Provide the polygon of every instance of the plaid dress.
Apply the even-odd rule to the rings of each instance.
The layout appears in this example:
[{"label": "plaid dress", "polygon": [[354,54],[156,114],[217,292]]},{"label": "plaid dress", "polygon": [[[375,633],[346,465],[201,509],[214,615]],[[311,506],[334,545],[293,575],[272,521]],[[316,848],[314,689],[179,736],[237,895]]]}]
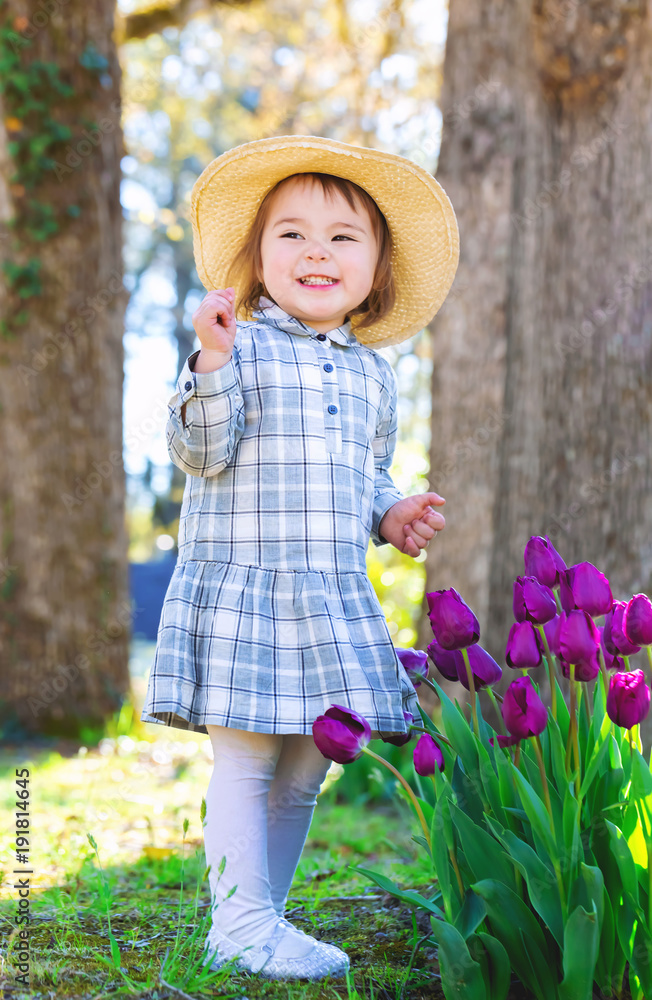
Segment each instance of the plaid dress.
[{"label": "plaid dress", "polygon": [[383,356],[358,342],[349,322],[323,335],[261,295],[253,320],[238,322],[232,357],[220,370],[204,374],[192,371],[199,351],[188,357],[168,405],[167,442],[170,458],[187,476],[180,517],[177,560],[163,605],[141,720],[206,733],[206,723],[259,732],[312,734],[312,722],[332,704],[350,707],[366,718],[374,734],[406,733],[404,710],[420,721],[417,693],[396,654],[382,609],[365,568],[369,536],[377,547],[387,543],[377,530],[386,510],[403,497],[389,475],[397,432],[397,386],[395,372]]}]

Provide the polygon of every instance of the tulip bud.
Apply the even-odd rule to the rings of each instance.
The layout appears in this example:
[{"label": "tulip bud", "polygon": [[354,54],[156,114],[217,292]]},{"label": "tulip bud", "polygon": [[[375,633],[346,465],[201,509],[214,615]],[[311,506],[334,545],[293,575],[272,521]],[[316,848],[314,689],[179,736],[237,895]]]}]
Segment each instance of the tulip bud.
[{"label": "tulip bud", "polygon": [[563,607],[566,612],[577,609],[582,610],[593,616],[607,614],[611,609],[613,602],[613,597],[608,578],[589,562],[581,562],[560,573],[559,577],[560,587],[560,599]]},{"label": "tulip bud", "polygon": [[552,544],[548,536],[532,536],[526,545],[524,554],[525,572],[526,576],[536,578],[541,584],[553,588],[559,581],[559,572],[566,569],[566,564]]},{"label": "tulip bud", "polygon": [[342,764],[349,763],[358,758],[371,738],[371,728],[365,718],[353,710],[345,706],[331,705],[324,714],[317,717],[312,726],[313,739],[317,747],[324,757]]},{"label": "tulip bud", "polygon": [[544,624],[544,631],[551,653],[559,655],[559,639],[561,627],[566,616],[563,612]]},{"label": "tulip bud", "polygon": [[650,689],[645,682],[643,670],[637,669],[632,671],[612,674],[609,690],[607,697],[606,710],[609,717],[616,725],[629,729],[638,724],[646,717],[649,711],[651,694]]},{"label": "tulip bud", "polygon": [[427,647],[427,652],[440,673],[450,681],[459,681],[458,660],[462,658],[458,651],[451,651],[443,649],[434,638]]},{"label": "tulip bud", "polygon": [[589,613],[583,610],[571,610],[565,618],[560,628],[559,645],[559,657],[568,664],[573,663],[587,662],[597,659],[599,652],[600,634]]},{"label": "tulip bud", "polygon": [[[600,671],[600,667],[598,655],[597,653],[585,660],[579,660],[575,662],[574,679],[585,683],[595,679]],[[570,678],[570,663],[559,657],[559,660],[563,674],[566,678]]]},{"label": "tulip bud", "polygon": [[506,650],[506,661],[509,667],[517,669],[525,669],[537,667],[541,664],[542,656],[539,640],[531,621],[515,622],[510,629]]},{"label": "tulip bud", "polygon": [[652,645],[652,604],[646,594],[638,594],[633,596],[627,604],[623,616],[623,628],[626,638],[631,642],[641,646]]},{"label": "tulip bud", "polygon": [[[469,690],[468,676],[463,656],[461,650],[444,650],[434,639],[427,648],[429,654],[438,670],[449,680],[461,682],[464,687]],[[477,643],[468,647],[467,652],[476,690],[496,683],[502,677],[502,671],[498,663]]]},{"label": "tulip bud", "polygon": [[535,577],[518,577],[514,581],[513,596],[513,606],[514,616],[517,622],[528,621],[543,624],[554,618],[558,612],[554,594],[550,588],[541,584]]},{"label": "tulip bud", "polygon": [[447,650],[459,650],[478,642],[480,635],[479,621],[454,588],[449,589],[426,593],[429,609],[429,618],[435,638],[441,647]]},{"label": "tulip bud", "polygon": [[[502,670],[498,663],[492,658],[488,652],[477,643],[468,648],[467,652],[476,690],[493,685],[502,677]],[[463,657],[461,652],[457,652],[458,662],[458,672],[459,680],[465,688],[469,690],[468,677]]]},{"label": "tulip bud", "polygon": [[623,616],[628,602],[615,601],[610,612],[606,615],[603,633],[603,645],[612,654],[619,654],[623,656],[630,656],[640,651],[641,647],[630,642],[625,635],[623,629]]},{"label": "tulip bud", "polygon": [[423,733],[415,745],[413,752],[413,761],[415,769],[419,775],[424,776],[434,775],[436,767],[442,772],[444,769],[444,758],[441,750],[431,735],[427,733]]},{"label": "tulip bud", "polygon": [[613,653],[605,644],[605,640],[604,635],[606,628],[602,628],[598,625],[598,630],[601,636],[601,644],[602,652],[605,664],[607,670],[614,670],[625,671],[626,667],[623,658],[616,653]]},{"label": "tulip bud", "polygon": [[428,677],[428,669],[427,656],[426,652],[420,650],[396,648],[396,653],[404,668],[409,679],[415,688],[421,685],[421,679]]},{"label": "tulip bud", "polygon": [[513,737],[523,738],[539,735],[547,726],[548,716],[546,707],[539,696],[529,675],[516,678],[509,686],[505,694],[501,709],[506,728]]},{"label": "tulip bud", "polygon": [[412,714],[404,711],[403,713],[408,732],[404,734],[398,734],[394,736],[386,736],[381,733],[380,735],[382,740],[397,746],[402,746],[408,743],[416,735],[414,731],[410,731],[410,727],[414,722],[414,718]]}]

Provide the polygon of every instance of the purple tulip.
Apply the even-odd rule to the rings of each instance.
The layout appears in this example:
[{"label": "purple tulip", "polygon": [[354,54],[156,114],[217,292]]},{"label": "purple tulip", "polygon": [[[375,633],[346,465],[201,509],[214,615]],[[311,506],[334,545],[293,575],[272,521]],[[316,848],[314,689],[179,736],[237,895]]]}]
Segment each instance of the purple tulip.
[{"label": "purple tulip", "polygon": [[605,617],[603,636],[604,647],[612,654],[618,654],[626,656],[633,655],[641,650],[641,646],[630,643],[623,630],[623,617],[627,602],[615,601],[611,610]]},{"label": "purple tulip", "polygon": [[[575,681],[588,682],[596,678],[600,670],[598,653],[585,660],[580,660],[575,663],[574,677]],[[563,675],[567,678],[570,678],[570,664],[562,658],[558,658],[560,663]]]},{"label": "purple tulip", "polygon": [[489,742],[492,746],[496,740],[501,748],[504,747],[509,747],[519,743],[521,738],[517,736],[511,736],[500,734],[496,734],[496,737],[490,737]]},{"label": "purple tulip", "polygon": [[565,617],[560,629],[559,642],[559,657],[568,664],[572,663],[577,664],[597,660],[600,642],[600,634],[589,613],[583,610],[572,610]]},{"label": "purple tulip", "polygon": [[582,562],[570,567],[561,573],[559,577],[560,589],[560,599],[563,607],[566,612],[577,609],[582,610],[593,616],[605,615],[610,611],[613,604],[613,597],[608,578],[589,562]]},{"label": "purple tulip", "polygon": [[421,650],[396,648],[396,653],[404,668],[407,674],[409,679],[415,688],[421,685],[421,679],[428,677],[428,672],[427,653]]},{"label": "purple tulip", "polygon": [[366,719],[358,713],[345,706],[331,705],[324,714],[317,717],[312,726],[313,739],[317,747],[324,757],[342,764],[350,763],[359,757],[370,739],[371,729]]},{"label": "purple tulip", "polygon": [[427,733],[423,733],[415,745],[413,752],[413,761],[415,769],[419,775],[424,776],[434,775],[436,767],[442,772],[444,769],[444,758],[441,750],[431,735]]},{"label": "purple tulip", "polygon": [[455,589],[451,589],[432,592],[426,594],[429,610],[429,618],[435,638],[441,647],[447,650],[460,650],[478,642],[480,635],[480,630],[477,618]]},{"label": "purple tulip", "polygon": [[606,647],[604,635],[606,628],[598,626],[601,638],[601,646],[606,668],[608,670],[614,670],[625,671],[626,667],[624,661],[621,656],[616,653],[612,653],[610,649]]},{"label": "purple tulip", "polygon": [[[493,685],[502,677],[502,670],[498,663],[491,657],[489,653],[477,644],[468,648],[467,652],[476,690]],[[462,654],[458,651],[459,662],[458,671],[460,683],[469,691],[468,676]]]},{"label": "purple tulip", "polygon": [[507,688],[501,708],[503,717],[506,727],[511,735],[520,739],[539,735],[546,727],[548,719],[547,709],[537,692],[529,675],[516,678]]},{"label": "purple tulip", "polygon": [[519,577],[514,581],[513,596],[513,606],[514,616],[517,622],[528,621],[543,624],[554,618],[557,613],[557,607],[554,594],[550,587],[543,585],[534,577]]},{"label": "purple tulip", "polygon": [[458,666],[458,658],[462,659],[458,651],[451,651],[443,649],[434,638],[427,647],[427,652],[435,665],[442,675],[451,681],[459,681]]},{"label": "purple tulip", "polygon": [[552,544],[548,536],[532,536],[526,545],[524,554],[525,572],[526,576],[535,578],[542,584],[552,588],[558,583],[560,571],[566,570],[566,564]]},{"label": "purple tulip", "polygon": [[633,596],[627,604],[624,611],[622,625],[625,636],[629,641],[640,646],[652,645],[652,604],[646,594],[638,594]]},{"label": "purple tulip", "polygon": [[620,672],[612,675],[606,704],[606,710],[609,717],[616,725],[629,729],[638,724],[647,716],[650,708],[651,691],[645,682],[643,670],[638,669],[628,672]]},{"label": "purple tulip", "polygon": [[408,732],[405,734],[399,734],[395,736],[381,737],[382,741],[398,746],[403,746],[412,740],[416,734],[414,731],[410,731],[410,727],[414,722],[414,718],[412,714],[404,711],[403,713]]},{"label": "purple tulip", "polygon": [[542,659],[542,651],[540,645],[540,638],[531,622],[524,621],[513,624],[510,630],[506,650],[506,661],[509,667],[517,669],[526,669],[540,666]]},{"label": "purple tulip", "polygon": [[[457,650],[451,651],[443,649],[434,639],[427,647],[428,654],[437,668],[448,680],[461,682],[464,687],[469,691],[469,685],[465,662],[461,651]],[[467,652],[476,690],[496,683],[502,677],[502,671],[498,663],[477,643],[467,648]]]},{"label": "purple tulip", "polygon": [[559,655],[559,638],[562,624],[566,617],[563,612],[544,624],[544,631],[551,653]]}]

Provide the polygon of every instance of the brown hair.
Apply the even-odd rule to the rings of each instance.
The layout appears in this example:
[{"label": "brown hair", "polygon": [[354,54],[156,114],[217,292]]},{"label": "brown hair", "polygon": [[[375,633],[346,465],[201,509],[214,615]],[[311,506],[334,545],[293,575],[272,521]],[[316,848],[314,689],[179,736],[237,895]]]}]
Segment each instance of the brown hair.
[{"label": "brown hair", "polygon": [[378,250],[378,255],[372,288],[365,300],[346,314],[345,322],[355,315],[362,315],[362,320],[355,325],[354,330],[372,325],[389,313],[395,303],[396,291],[391,262],[392,241],[390,231],[385,217],[372,197],[361,187],[348,179],[327,173],[305,172],[290,175],[284,178],[268,191],[261,203],[255,218],[232,260],[226,281],[226,286],[241,283],[243,291],[236,304],[236,315],[242,308],[249,316],[258,306],[258,301],[261,294],[273,300],[263,283],[261,254],[260,250],[263,231],[268,217],[273,195],[292,178],[301,177],[311,178],[321,183],[325,196],[332,198],[335,191],[341,192],[353,210],[357,212],[356,203],[366,209],[369,215]]}]

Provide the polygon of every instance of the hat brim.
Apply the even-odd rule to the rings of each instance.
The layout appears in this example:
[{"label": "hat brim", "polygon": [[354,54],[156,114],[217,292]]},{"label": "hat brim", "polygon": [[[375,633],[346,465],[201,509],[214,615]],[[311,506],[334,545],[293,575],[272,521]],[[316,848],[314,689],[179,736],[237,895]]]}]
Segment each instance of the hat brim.
[{"label": "hat brim", "polygon": [[402,156],[318,136],[291,135],[262,138],[231,149],[208,164],[193,186],[191,197],[191,216],[195,262],[200,279],[207,290],[225,287],[229,267],[244,233],[248,231],[265,196],[279,181],[292,174],[314,171],[346,177],[367,191],[384,214],[393,238],[392,263],[397,295],[394,306],[382,320],[357,332],[355,315],[350,322],[359,342],[376,347],[398,343],[416,334],[436,315],[451,287],[459,262],[459,231],[453,207],[442,186],[425,169]]}]

